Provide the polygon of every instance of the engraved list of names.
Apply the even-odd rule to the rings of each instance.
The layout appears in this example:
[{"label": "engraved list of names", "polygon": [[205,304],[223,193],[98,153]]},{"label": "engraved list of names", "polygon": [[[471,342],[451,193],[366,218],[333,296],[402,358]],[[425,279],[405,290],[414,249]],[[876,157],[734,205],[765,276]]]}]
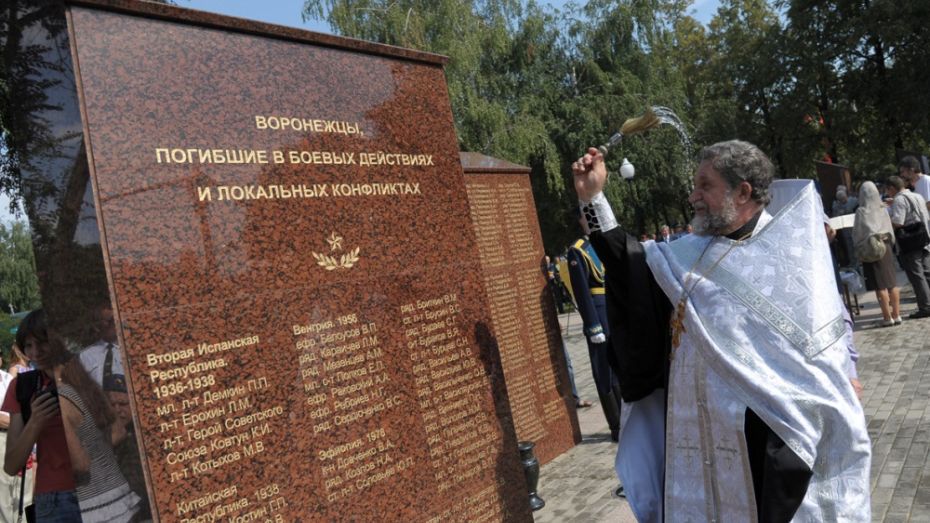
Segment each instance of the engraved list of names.
[{"label": "engraved list of names", "polygon": [[560,335],[552,298],[547,288],[542,261],[543,251],[529,179],[525,173],[491,174],[467,171],[466,180],[471,215],[476,232],[484,282],[496,337],[499,345],[517,437],[537,443],[536,453],[541,463],[545,463],[572,447],[580,438],[565,367]]}]

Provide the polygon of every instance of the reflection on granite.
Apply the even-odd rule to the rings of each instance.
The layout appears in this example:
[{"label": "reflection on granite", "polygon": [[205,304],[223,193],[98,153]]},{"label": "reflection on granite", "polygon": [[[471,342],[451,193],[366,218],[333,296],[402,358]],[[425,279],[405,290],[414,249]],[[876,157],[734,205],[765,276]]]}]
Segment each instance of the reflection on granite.
[{"label": "reflection on granite", "polygon": [[[8,97],[16,102],[6,107],[4,125],[9,137],[5,154],[12,191],[21,200],[29,221],[43,309],[47,312],[50,334],[61,338],[71,350],[78,351],[100,338],[100,324],[96,313],[111,303],[84,137],[64,5],[61,1],[38,0],[13,4],[3,12],[9,15],[0,34],[7,75],[4,79]],[[138,439],[125,439],[120,447],[132,452]],[[145,486],[135,483],[136,492],[141,498],[146,496]],[[130,456],[123,455],[127,462],[139,462]]]},{"label": "reflection on granite", "polygon": [[94,305],[109,300],[84,143],[62,2],[40,1],[22,5],[10,11],[11,18],[2,35],[3,47],[11,51],[7,78],[10,98],[17,101],[8,108],[9,149],[6,153],[11,162],[14,184],[12,188],[22,199],[32,234],[42,300],[52,326],[75,349],[92,341],[91,314]]}]

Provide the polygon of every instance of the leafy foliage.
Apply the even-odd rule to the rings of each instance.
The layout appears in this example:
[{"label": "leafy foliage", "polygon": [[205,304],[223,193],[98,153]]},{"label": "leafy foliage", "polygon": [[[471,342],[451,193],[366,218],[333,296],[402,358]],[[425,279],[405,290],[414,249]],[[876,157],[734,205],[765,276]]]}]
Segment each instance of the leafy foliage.
[{"label": "leafy foliage", "polygon": [[[575,204],[569,165],[590,146],[602,143],[627,119],[654,105],[668,106],[681,116],[695,145],[736,138],[754,142],[770,154],[782,177],[813,177],[813,161],[827,159],[850,166],[857,179],[878,179],[895,160],[895,148],[927,152],[930,141],[930,90],[926,86],[930,40],[930,8],[927,3],[904,0],[722,0],[717,14],[706,27],[687,14],[692,0],[591,0],[566,3],[560,10],[531,0],[305,0],[303,17],[326,20],[337,34],[449,55],[446,76],[460,148],[530,166],[546,251],[558,252],[578,234],[570,210]],[[41,71],[58,67],[27,34],[61,3],[50,0],[9,0],[0,9],[0,153],[0,189],[15,200],[22,190],[20,172],[32,158],[55,156],[55,150],[27,150],[55,147],[41,115],[53,115],[56,108],[39,79]],[[623,222],[636,232],[653,232],[663,223],[683,223],[691,217],[687,201],[693,154],[667,126],[628,138],[608,156],[608,167],[615,173],[625,156],[637,166],[634,182],[610,182],[607,192]],[[28,121],[17,120],[18,115],[40,115]],[[64,38],[64,25],[51,32]],[[46,234],[37,223],[36,234]]]},{"label": "leafy foliage", "polygon": [[0,306],[4,312],[12,312],[11,307],[17,312],[38,307],[40,303],[38,284],[34,262],[30,233],[23,222],[15,222],[10,226],[0,223]]},{"label": "leafy foliage", "polygon": [[13,318],[9,315],[0,311],[0,353],[3,359],[3,369],[5,370],[10,360],[9,356],[12,346],[15,341],[15,334],[12,330],[19,325],[20,320]]},{"label": "leafy foliage", "polygon": [[[671,107],[683,118],[695,143],[704,144],[735,137],[754,142],[770,154],[782,177],[814,177],[813,161],[826,159],[851,166],[857,179],[877,179],[894,159],[895,149],[926,150],[930,133],[930,90],[925,87],[926,50],[930,48],[930,11],[924,3],[892,0],[724,0],[707,28],[688,15],[688,0],[590,0],[583,5],[568,3],[562,11],[516,0],[450,1],[428,2],[405,0],[307,0],[303,16],[327,20],[338,33],[450,55],[449,86],[461,148],[501,157],[533,168],[533,186],[547,250],[556,252],[577,233],[566,211],[573,205],[569,164],[589,146],[603,142],[623,120],[654,104]],[[671,130],[658,129],[646,137],[629,137],[607,163],[615,171],[625,155],[638,167],[633,183],[610,183],[607,191],[622,221],[636,231],[655,231],[661,223],[687,222],[691,214],[686,201],[691,171],[690,153]]]}]

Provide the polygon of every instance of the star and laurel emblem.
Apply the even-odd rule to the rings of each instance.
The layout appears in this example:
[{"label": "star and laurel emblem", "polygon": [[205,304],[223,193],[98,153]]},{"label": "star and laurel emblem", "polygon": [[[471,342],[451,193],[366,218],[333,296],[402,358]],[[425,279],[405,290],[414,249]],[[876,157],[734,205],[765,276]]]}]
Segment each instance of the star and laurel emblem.
[{"label": "star and laurel emblem", "polygon": [[330,253],[323,253],[311,252],[318,265],[328,271],[352,268],[359,260],[360,247],[357,247],[341,254],[333,254],[343,250],[343,237],[336,232],[334,230],[326,240],[330,247]]}]

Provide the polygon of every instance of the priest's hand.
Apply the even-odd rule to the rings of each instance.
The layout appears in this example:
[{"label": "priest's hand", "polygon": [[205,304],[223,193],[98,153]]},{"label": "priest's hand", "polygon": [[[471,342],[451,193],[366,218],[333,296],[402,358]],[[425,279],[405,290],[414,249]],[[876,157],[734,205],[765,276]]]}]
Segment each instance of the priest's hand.
[{"label": "priest's hand", "polygon": [[591,147],[585,155],[572,164],[572,170],[574,177],[574,186],[579,199],[584,202],[589,202],[599,193],[603,190],[607,180],[607,172],[602,153],[597,148]]}]

